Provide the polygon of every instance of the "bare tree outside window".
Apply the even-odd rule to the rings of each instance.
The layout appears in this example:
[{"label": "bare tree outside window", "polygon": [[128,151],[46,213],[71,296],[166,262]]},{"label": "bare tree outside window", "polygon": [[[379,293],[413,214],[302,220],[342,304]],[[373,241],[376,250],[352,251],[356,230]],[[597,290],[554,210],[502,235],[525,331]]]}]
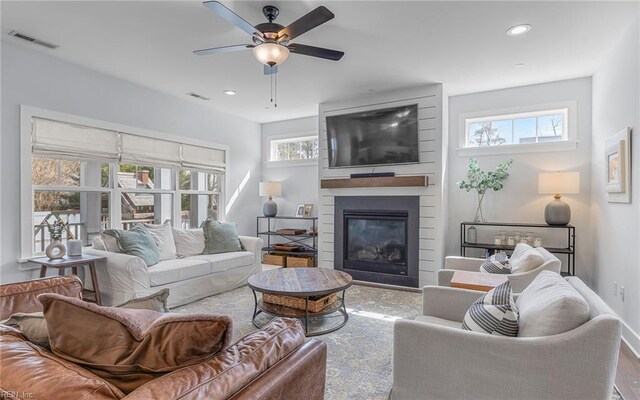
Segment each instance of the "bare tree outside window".
[{"label": "bare tree outside window", "polygon": [[562,134],[562,132],[558,133],[559,128],[562,124],[563,119],[561,115],[554,115],[550,120],[551,125],[554,133],[554,137]]},{"label": "bare tree outside window", "polygon": [[493,146],[556,142],[569,140],[567,130],[568,109],[549,109],[551,110],[535,111],[465,119],[466,128],[465,147],[486,147]]},{"label": "bare tree outside window", "polygon": [[[36,185],[65,186],[80,186],[80,163],[76,161],[59,160],[33,157],[32,162],[32,182]],[[79,207],[79,193],[68,193],[43,191],[34,193],[34,209],[37,211],[43,211],[50,210],[61,207],[65,207],[71,209]]]},{"label": "bare tree outside window", "polygon": [[304,137],[300,138],[296,138],[277,140],[271,140],[271,157],[270,161],[308,160],[317,159],[319,151],[318,148],[318,139],[314,137]]},{"label": "bare tree outside window", "polygon": [[499,145],[504,143],[505,139],[500,136],[499,127],[494,127],[491,121],[487,122],[483,122],[481,127],[475,130],[472,137],[473,141],[476,146],[484,146]]}]

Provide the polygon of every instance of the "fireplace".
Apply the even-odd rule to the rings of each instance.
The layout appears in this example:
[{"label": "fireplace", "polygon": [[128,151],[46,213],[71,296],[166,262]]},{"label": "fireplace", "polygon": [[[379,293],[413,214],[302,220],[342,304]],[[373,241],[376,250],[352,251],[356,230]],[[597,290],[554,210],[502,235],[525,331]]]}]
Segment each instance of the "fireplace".
[{"label": "fireplace", "polygon": [[336,269],[350,273],[354,279],[382,283],[414,287],[418,287],[418,246],[419,224],[419,198],[415,196],[345,196],[335,198],[335,240],[334,265]]}]

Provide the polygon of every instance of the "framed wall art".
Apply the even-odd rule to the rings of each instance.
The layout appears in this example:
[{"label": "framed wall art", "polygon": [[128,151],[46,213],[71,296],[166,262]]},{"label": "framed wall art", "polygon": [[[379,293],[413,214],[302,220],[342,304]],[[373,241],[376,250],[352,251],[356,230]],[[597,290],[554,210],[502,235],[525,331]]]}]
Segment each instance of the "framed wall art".
[{"label": "framed wall art", "polygon": [[604,174],[605,190],[607,193],[609,202],[629,203],[631,200],[631,159],[630,155],[631,141],[631,128],[626,128],[607,139],[605,151],[605,169]]},{"label": "framed wall art", "polygon": [[306,217],[312,217],[313,215],[313,211],[314,205],[312,204],[304,204],[304,211],[303,216]]}]

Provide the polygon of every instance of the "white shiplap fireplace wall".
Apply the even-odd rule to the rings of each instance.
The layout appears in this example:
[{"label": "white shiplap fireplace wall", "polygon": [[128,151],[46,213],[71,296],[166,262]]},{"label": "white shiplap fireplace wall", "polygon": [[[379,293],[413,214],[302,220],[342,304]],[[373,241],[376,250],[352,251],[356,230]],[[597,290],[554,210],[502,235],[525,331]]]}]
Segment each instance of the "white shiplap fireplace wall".
[{"label": "white shiplap fireplace wall", "polygon": [[[425,175],[429,178],[429,187],[406,187],[398,188],[380,187],[319,190],[319,267],[334,268],[334,196],[420,196],[419,278],[420,286],[437,283],[436,271],[442,266],[445,231],[445,209],[443,181],[443,158],[446,154],[442,149],[448,144],[446,138],[446,125],[442,122],[446,104],[441,83],[417,88],[381,93],[352,100],[319,104],[319,129],[320,147],[319,178],[349,178],[352,173],[394,172],[396,176]],[[411,104],[418,104],[419,154],[420,164],[354,168],[329,169],[326,130],[326,116],[344,114],[374,109],[387,108]]]}]

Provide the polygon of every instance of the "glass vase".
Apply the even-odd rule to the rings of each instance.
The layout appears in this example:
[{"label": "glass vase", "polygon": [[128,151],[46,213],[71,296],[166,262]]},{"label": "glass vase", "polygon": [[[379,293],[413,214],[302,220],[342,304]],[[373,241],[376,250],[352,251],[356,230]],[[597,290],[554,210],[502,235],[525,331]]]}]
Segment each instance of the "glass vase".
[{"label": "glass vase", "polygon": [[466,239],[467,243],[474,244],[478,243],[477,242],[477,229],[473,226],[472,226],[467,229],[467,235]]},{"label": "glass vase", "polygon": [[478,193],[477,196],[477,206],[475,215],[473,223],[474,222],[478,223],[482,223],[486,222],[486,220],[483,213],[483,202],[485,194],[486,193]]}]

